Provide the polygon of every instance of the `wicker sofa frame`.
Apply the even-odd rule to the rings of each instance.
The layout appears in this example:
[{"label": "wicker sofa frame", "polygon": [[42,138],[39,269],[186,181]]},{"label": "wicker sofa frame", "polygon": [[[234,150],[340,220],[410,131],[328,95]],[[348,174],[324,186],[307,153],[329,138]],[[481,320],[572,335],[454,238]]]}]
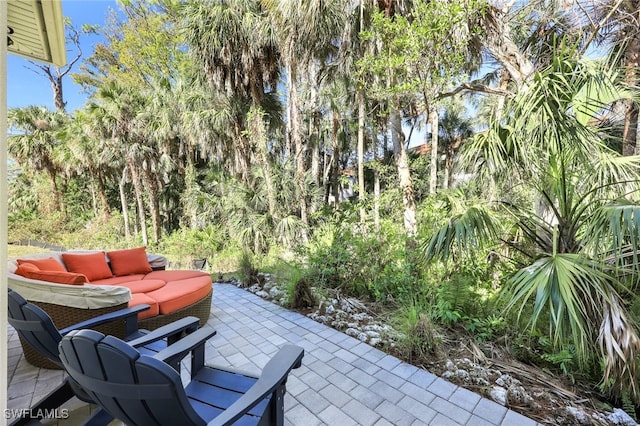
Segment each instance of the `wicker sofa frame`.
[{"label": "wicker sofa frame", "polygon": [[[69,306],[57,303],[48,303],[41,300],[47,300],[47,293],[43,293],[39,301],[28,293],[22,294],[20,284],[25,283],[33,288],[35,283],[42,283],[44,288],[51,288],[50,284],[33,280],[29,280],[9,273],[9,287],[21,294],[26,300],[42,308],[52,319],[57,328],[61,329],[93,318],[104,314],[113,312],[127,307],[129,298],[121,295],[114,298],[116,302],[107,306],[95,306],[91,308]],[[190,305],[170,313],[138,320],[138,324],[141,329],[153,330],[182,318],[189,316],[198,317],[200,327],[207,322],[211,311],[213,287],[205,297]],[[26,360],[31,364],[41,368],[56,369],[60,368],[38,352],[29,344],[21,339],[21,343]],[[106,335],[113,335],[119,338],[123,338],[125,334],[124,321],[118,322],[114,321],[94,328]],[[157,270],[163,270],[164,266],[157,266],[158,260],[155,260],[156,264],[152,269]],[[128,294],[128,289],[119,286],[120,293]],[[95,286],[103,289],[116,286]],[[46,257],[46,255],[38,255],[34,257]],[[53,284],[54,288],[61,285]],[[101,297],[101,293],[96,296]]]}]

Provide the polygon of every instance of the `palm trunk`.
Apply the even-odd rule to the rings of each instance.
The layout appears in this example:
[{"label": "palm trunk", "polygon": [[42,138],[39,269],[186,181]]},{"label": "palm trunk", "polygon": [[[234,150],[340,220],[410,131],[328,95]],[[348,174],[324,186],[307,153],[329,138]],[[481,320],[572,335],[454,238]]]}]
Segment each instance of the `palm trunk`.
[{"label": "palm trunk", "polygon": [[[497,173],[491,172],[490,169],[488,187],[487,192],[489,201],[493,202],[497,201],[498,197],[497,180]],[[498,96],[496,107],[493,113],[493,118],[497,123],[501,120],[503,115],[506,98],[503,96]],[[503,70],[500,77],[500,83],[499,85],[500,89],[505,90],[507,89],[510,79],[510,75],[504,70]],[[494,168],[494,165],[488,165],[492,168]]]},{"label": "palm trunk", "polygon": [[417,232],[416,205],[407,153],[404,144],[404,138],[401,137],[402,134],[401,121],[398,111],[392,111],[390,118],[391,135],[395,160],[399,178],[400,187],[402,194],[404,210],[404,225],[408,236],[415,236]]},{"label": "palm trunk", "polygon": [[451,187],[452,181],[453,163],[453,159],[455,152],[451,145],[447,147],[445,159],[444,172],[443,183],[442,185],[445,190]]},{"label": "palm trunk", "polygon": [[332,148],[333,153],[332,160],[333,168],[332,166],[331,181],[330,185],[333,191],[334,201],[334,207],[337,208],[339,204],[339,167],[340,149],[338,137],[338,134],[340,126],[340,114],[334,111],[333,113],[332,134]]},{"label": "palm trunk", "polygon": [[127,239],[130,238],[130,229],[128,209],[128,204],[127,202],[125,188],[127,171],[127,167],[123,167],[122,176],[119,182],[119,191],[120,195],[121,207],[123,218],[124,224],[125,236]]},{"label": "palm trunk", "polygon": [[512,38],[509,24],[506,20],[505,13],[495,7],[490,7],[484,18],[484,45],[491,54],[507,71],[515,83],[519,86],[525,82],[533,73],[534,67],[530,60],[522,53]]},{"label": "palm trunk", "polygon": [[92,208],[95,219],[99,216],[98,205],[95,186],[96,186],[95,181],[95,177],[91,176],[89,189],[91,194]]},{"label": "palm trunk", "polygon": [[[291,137],[295,150],[295,156],[296,172],[295,176],[299,191],[299,198],[300,218],[304,225],[308,225],[308,216],[307,193],[305,183],[305,148],[303,144],[300,132],[299,105],[297,86],[296,66],[294,58],[290,58],[287,69],[288,78],[291,80],[289,98],[289,103],[291,122]],[[303,232],[303,240],[307,241],[306,229]]]},{"label": "palm trunk", "polygon": [[143,168],[143,177],[145,184],[152,224],[152,238],[154,243],[157,244],[160,238],[161,230],[160,212],[159,203],[159,194],[157,181],[155,176],[151,171],[151,167],[149,163],[146,167]]},{"label": "palm trunk", "polygon": [[98,169],[95,181],[96,183],[96,188],[98,203],[100,206],[102,216],[105,221],[109,218],[110,214],[109,209],[109,204],[104,181],[103,173]]},{"label": "palm trunk", "polygon": [[622,154],[625,156],[631,156],[636,154],[638,118],[639,115],[638,106],[632,99],[625,99],[623,102],[625,106],[625,115],[622,139]]},{"label": "palm trunk", "polygon": [[309,100],[311,115],[309,118],[309,125],[308,136],[311,146],[312,157],[311,158],[311,173],[314,184],[319,188],[321,184],[320,179],[320,148],[319,125],[318,96],[318,92],[317,73],[319,65],[313,60],[309,67],[310,100]]},{"label": "palm trunk", "polygon": [[234,154],[236,172],[243,183],[248,184],[249,182],[249,170],[251,162],[251,145],[245,133],[246,127],[242,125],[243,117],[237,116],[234,130],[237,143],[235,155]]},{"label": "palm trunk", "polygon": [[185,178],[185,189],[182,203],[185,207],[185,211],[186,217],[188,217],[190,229],[197,229],[198,221],[198,214],[197,203],[193,201],[197,198],[196,191],[197,193],[196,174],[195,167],[191,155],[186,155],[186,165],[184,170]]},{"label": "palm trunk", "polygon": [[266,137],[263,119],[263,112],[259,106],[254,105],[250,114],[252,136],[255,141],[258,151],[262,170],[263,170],[269,209],[269,213],[273,218],[277,213],[277,205],[276,194],[267,147],[268,142]]},{"label": "palm trunk", "polygon": [[60,195],[56,179],[57,177],[56,171],[51,168],[48,168],[47,171],[48,176],[49,176],[51,191],[53,197],[52,201],[53,205],[53,211],[63,212],[63,208]]},{"label": "palm trunk", "polygon": [[132,183],[133,183],[138,212],[140,231],[142,235],[143,244],[148,246],[148,238],[146,224],[146,219],[142,188],[140,179],[139,174],[134,161],[129,157],[127,157],[127,162],[131,176]]},{"label": "palm trunk", "polygon": [[[623,147],[622,151],[623,155],[628,156],[636,154],[638,118],[639,112],[637,103],[632,99],[625,99],[624,102],[626,108],[623,133]],[[640,35],[636,34],[629,43],[625,52],[625,83],[630,87],[636,87],[638,80],[638,64],[640,61]],[[640,12],[636,12],[636,18]]]}]

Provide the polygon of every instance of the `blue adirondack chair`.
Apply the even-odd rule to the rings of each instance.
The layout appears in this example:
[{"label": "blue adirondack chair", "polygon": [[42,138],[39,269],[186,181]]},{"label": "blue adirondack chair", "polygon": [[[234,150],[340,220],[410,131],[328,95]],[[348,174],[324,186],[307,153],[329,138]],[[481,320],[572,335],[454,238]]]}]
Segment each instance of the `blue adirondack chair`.
[{"label": "blue adirondack chair", "polygon": [[[304,353],[302,348],[292,345],[284,345],[265,366],[259,378],[228,369],[204,365],[204,349],[206,341],[216,332],[206,326],[193,333],[154,356],[145,356],[120,339],[92,330],[77,330],[66,335],[59,344],[61,361],[68,372],[90,395],[95,402],[114,417],[129,425],[147,426],[152,425],[283,425],[285,384],[291,370],[300,366]],[[191,381],[184,387],[180,375],[166,363],[183,358],[191,353]]]},{"label": "blue adirondack chair", "polygon": [[[58,345],[64,336],[73,330],[90,328],[115,321],[125,321],[125,338],[131,346],[136,347],[143,353],[152,355],[159,352],[177,341],[183,336],[198,329],[198,318],[192,317],[187,317],[150,332],[137,328],[137,313],[149,309],[149,305],[141,305],[113,312],[58,330],[49,315],[39,307],[27,301],[18,293],[9,288],[8,293],[8,322],[17,332],[27,342],[36,350],[55,364],[63,368],[59,355]],[[93,401],[83,389],[67,377],[63,382],[35,405],[19,419],[15,420],[11,425],[24,425],[32,422],[34,418],[28,417],[33,413],[40,413],[54,410],[70,399],[75,396],[84,401],[93,403]],[[93,424],[105,424],[114,419],[109,415],[100,409],[93,418]],[[179,359],[172,363],[173,368],[179,369]]]}]

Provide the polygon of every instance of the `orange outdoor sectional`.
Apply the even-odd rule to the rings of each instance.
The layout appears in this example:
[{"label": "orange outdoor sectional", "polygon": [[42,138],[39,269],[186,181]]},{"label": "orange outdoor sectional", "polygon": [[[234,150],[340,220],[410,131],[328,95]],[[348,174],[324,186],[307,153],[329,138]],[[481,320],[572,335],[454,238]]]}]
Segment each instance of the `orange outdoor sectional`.
[{"label": "orange outdoor sectional", "polygon": [[[79,311],[82,318],[77,317],[73,320],[82,320],[123,307],[147,304],[151,308],[139,314],[140,328],[154,329],[185,316],[197,316],[202,326],[207,320],[211,309],[212,281],[210,274],[192,270],[165,270],[166,258],[156,255],[148,255],[144,247],[130,249],[107,251],[76,251],[47,253],[23,257],[9,261],[9,287],[21,294],[26,299],[43,307],[56,322],[54,310]],[[59,328],[67,325],[55,323]]]}]

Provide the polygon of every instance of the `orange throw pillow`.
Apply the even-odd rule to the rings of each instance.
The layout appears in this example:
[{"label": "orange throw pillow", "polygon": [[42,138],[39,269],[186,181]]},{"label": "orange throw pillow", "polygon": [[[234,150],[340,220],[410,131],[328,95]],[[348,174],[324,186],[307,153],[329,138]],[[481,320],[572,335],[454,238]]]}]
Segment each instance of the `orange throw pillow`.
[{"label": "orange throw pillow", "polygon": [[14,273],[25,277],[29,272],[33,272],[41,270],[35,265],[30,263],[19,263],[19,264]]},{"label": "orange throw pillow", "polygon": [[39,270],[35,265],[28,263],[23,263],[17,267],[15,273],[28,278],[55,283],[75,285],[82,285],[88,281],[85,275],[70,272],[52,271],[47,271]]},{"label": "orange throw pillow", "polygon": [[144,274],[152,272],[152,269],[148,261],[145,247],[137,247],[139,248],[110,251],[107,254],[110,260],[111,269],[116,276],[122,276],[134,274]]},{"label": "orange throw pillow", "polygon": [[28,273],[27,278],[50,282],[54,283],[74,285],[83,285],[89,281],[85,275],[71,272],[47,271],[36,271]]},{"label": "orange throw pillow", "polygon": [[52,257],[41,259],[17,259],[18,266],[23,264],[27,263],[35,265],[39,270],[48,271],[55,271],[66,272],[65,267],[57,260]]},{"label": "orange throw pillow", "polygon": [[62,253],[62,257],[68,271],[85,275],[89,282],[96,280],[113,277],[113,275],[106,260],[104,252],[98,252],[96,253],[81,254],[73,253]]}]

